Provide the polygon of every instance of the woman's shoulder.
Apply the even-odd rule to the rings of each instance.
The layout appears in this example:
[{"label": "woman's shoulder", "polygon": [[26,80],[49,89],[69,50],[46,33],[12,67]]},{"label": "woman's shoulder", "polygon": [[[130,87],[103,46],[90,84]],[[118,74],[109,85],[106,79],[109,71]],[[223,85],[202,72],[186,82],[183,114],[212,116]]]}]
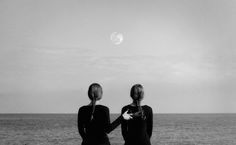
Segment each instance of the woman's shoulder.
[{"label": "woman's shoulder", "polygon": [[79,109],[79,111],[83,111],[88,109],[90,107],[87,105],[83,105],[85,106],[81,106]]},{"label": "woman's shoulder", "polygon": [[87,109],[88,111],[87,106],[81,106],[78,111],[79,114],[86,112]]},{"label": "woman's shoulder", "polygon": [[147,105],[143,105],[143,109],[144,108],[148,110],[152,111],[152,108],[151,107]]},{"label": "woman's shoulder", "polygon": [[129,103],[128,105],[126,105],[122,107],[122,111],[125,110],[130,109],[132,107]]},{"label": "woman's shoulder", "polygon": [[96,105],[96,107],[107,110],[109,110],[109,108],[107,106],[99,104],[100,105]]},{"label": "woman's shoulder", "polygon": [[[99,104],[95,106],[97,107],[96,108],[109,109],[108,107],[104,105]],[[81,110],[86,109],[91,107],[91,105],[85,105],[80,107]]]},{"label": "woman's shoulder", "polygon": [[128,108],[132,106],[129,104],[124,106],[123,105],[122,110],[124,108]]},{"label": "woman's shoulder", "polygon": [[[85,106],[81,106],[79,109],[79,112],[85,112],[89,110],[91,110],[91,105],[83,105]],[[109,108],[107,106],[103,105],[99,105],[101,104],[97,105],[96,104],[96,109],[101,110],[109,110]]]}]

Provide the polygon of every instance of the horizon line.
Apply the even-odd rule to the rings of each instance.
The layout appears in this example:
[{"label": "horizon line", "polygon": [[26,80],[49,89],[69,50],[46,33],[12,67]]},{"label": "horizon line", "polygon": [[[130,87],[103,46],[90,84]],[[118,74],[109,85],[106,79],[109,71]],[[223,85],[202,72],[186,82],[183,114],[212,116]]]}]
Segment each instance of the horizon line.
[{"label": "horizon line", "polygon": [[[43,115],[50,114],[54,115],[55,114],[55,115],[63,114],[67,115],[66,114],[70,115],[71,114],[76,114],[78,113],[0,113],[0,115]],[[201,112],[197,113],[152,113],[155,114],[236,114],[236,112],[213,112],[215,113],[211,112]],[[119,113],[109,113],[112,114],[121,114]]]}]

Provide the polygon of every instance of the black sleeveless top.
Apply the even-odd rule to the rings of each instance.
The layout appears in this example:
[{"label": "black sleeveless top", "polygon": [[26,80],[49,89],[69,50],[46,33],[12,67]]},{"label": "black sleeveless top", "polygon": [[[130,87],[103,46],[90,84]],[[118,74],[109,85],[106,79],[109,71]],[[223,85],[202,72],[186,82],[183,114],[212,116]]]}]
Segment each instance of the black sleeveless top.
[{"label": "black sleeveless top", "polygon": [[[135,117],[133,119],[126,121],[128,120],[123,120],[121,125],[122,129],[122,135],[125,141],[125,145],[151,145],[150,139],[152,135],[153,123],[153,115],[152,108],[146,105],[142,106],[142,108],[145,116],[143,119],[141,116]],[[129,105],[126,106],[122,108],[122,113],[124,113],[128,108],[129,112],[127,113],[134,113],[138,111],[138,107]]]},{"label": "black sleeveless top", "polygon": [[77,122],[79,132],[83,140],[82,143],[82,145],[110,145],[110,143],[107,134],[108,133],[115,129],[121,122],[122,121],[122,117],[121,116],[117,118],[114,122],[110,123],[110,116],[108,107],[101,105],[97,105],[96,104],[92,122],[90,121],[92,109],[92,106],[86,105],[88,106],[83,106],[79,109],[78,114],[78,124]]}]

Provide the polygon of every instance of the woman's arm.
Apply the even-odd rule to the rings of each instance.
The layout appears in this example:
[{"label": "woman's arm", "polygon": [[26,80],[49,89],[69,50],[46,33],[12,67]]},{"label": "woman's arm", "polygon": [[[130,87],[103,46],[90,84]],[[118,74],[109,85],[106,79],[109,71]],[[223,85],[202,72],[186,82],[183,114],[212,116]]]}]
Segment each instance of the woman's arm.
[{"label": "woman's arm", "polygon": [[[122,135],[124,140],[126,141],[128,136],[128,129],[127,120],[122,120],[121,127]],[[121,109],[123,110],[121,112],[122,114],[126,111],[125,107]]]},{"label": "woman's arm", "polygon": [[108,118],[106,120],[106,131],[105,129],[106,133],[109,133],[114,130],[117,126],[119,126],[122,120],[123,119],[121,115],[115,120],[111,123],[110,122],[110,115],[109,110],[107,107],[106,113],[106,117],[104,118]]},{"label": "woman's arm", "polygon": [[152,135],[153,125],[153,112],[151,107],[148,107],[148,111],[147,124],[147,132],[149,136],[150,139]]},{"label": "woman's arm", "polygon": [[77,125],[79,133],[83,140],[85,138],[86,134],[83,122],[82,121],[82,117],[83,117],[82,113],[81,109],[82,111],[81,107],[78,112]]}]

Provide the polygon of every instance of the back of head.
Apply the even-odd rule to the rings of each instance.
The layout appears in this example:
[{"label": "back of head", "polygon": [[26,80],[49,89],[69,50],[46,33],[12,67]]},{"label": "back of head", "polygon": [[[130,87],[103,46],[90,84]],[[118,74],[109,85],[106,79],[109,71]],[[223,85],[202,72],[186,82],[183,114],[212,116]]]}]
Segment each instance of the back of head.
[{"label": "back of head", "polygon": [[132,97],[133,101],[139,101],[139,102],[143,99],[144,95],[144,93],[143,86],[140,84],[136,84],[132,86],[130,93],[131,99]]},{"label": "back of head", "polygon": [[97,83],[94,83],[90,85],[88,91],[88,96],[89,98],[92,102],[92,109],[90,121],[94,120],[93,119],[93,116],[95,111],[95,107],[96,101],[100,100],[102,97],[102,93],[103,93],[101,85]]},{"label": "back of head", "polygon": [[90,85],[88,91],[88,96],[90,99],[91,100],[95,100],[96,101],[101,99],[102,97],[102,92],[103,94],[102,90],[102,86],[101,88],[100,84],[96,83],[94,83]]},{"label": "back of head", "polygon": [[144,90],[142,85],[140,84],[136,84],[132,86],[130,93],[131,98],[132,98],[134,103],[135,103],[138,108],[138,112],[134,113],[133,116],[134,118],[135,116],[138,117],[140,116],[144,121],[146,117],[145,118],[144,112],[141,106],[140,107],[140,103],[144,97]]}]

